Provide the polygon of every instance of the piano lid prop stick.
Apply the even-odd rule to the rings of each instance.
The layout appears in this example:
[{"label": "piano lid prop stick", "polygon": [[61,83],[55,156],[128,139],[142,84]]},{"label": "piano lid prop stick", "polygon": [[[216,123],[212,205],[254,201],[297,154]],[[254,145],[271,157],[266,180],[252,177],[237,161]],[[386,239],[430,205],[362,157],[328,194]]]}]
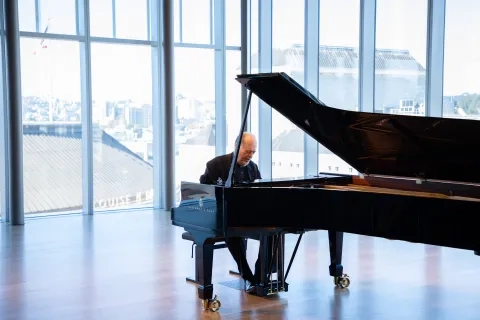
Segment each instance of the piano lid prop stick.
[{"label": "piano lid prop stick", "polygon": [[[272,266],[270,268],[269,278],[270,282],[270,292],[273,292],[273,276],[271,270],[272,272],[273,264],[273,260],[272,262]],[[274,244],[272,241],[272,252],[276,252],[274,250]],[[275,257],[275,256],[276,255],[272,256]]]},{"label": "piano lid prop stick", "polygon": [[[282,237],[281,240],[282,256],[280,262],[281,266],[281,270],[282,286],[282,291],[284,291],[285,287],[285,278],[284,259],[285,261],[284,252],[284,237]],[[278,277],[278,274],[277,275]]]},{"label": "piano lid prop stick", "polygon": [[[279,292],[279,257],[280,255],[277,251],[277,261],[276,265],[277,267],[276,284],[276,291]],[[279,240],[279,249],[280,251],[282,247],[281,244],[281,240],[282,236],[280,233],[279,237],[278,242]]]},{"label": "piano lid prop stick", "polygon": [[284,279],[284,282],[286,282],[287,277],[294,259],[300,243],[303,236],[303,233],[300,234],[291,257]]},{"label": "piano lid prop stick", "polygon": [[248,116],[250,105],[251,99],[253,91],[250,90],[249,93],[243,117],[239,135],[236,141],[238,141],[235,147],[232,162],[227,180],[225,184],[225,187],[231,187],[232,185],[232,181],[237,161],[238,157],[239,150],[241,145],[243,133],[245,129],[247,118],[248,120]]}]

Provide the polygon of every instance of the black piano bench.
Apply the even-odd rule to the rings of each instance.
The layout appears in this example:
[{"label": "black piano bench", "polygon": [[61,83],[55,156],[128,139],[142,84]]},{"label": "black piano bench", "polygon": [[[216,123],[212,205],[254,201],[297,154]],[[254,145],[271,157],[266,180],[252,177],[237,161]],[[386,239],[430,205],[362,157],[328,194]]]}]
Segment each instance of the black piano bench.
[{"label": "black piano bench", "polygon": [[[213,244],[213,249],[219,249],[226,248],[225,238],[223,237],[211,237],[213,238],[209,238],[207,242],[210,244]],[[182,233],[182,239],[190,241],[194,241],[194,239],[191,233],[187,231],[187,232]],[[195,279],[188,277],[187,276],[186,281],[198,284],[199,284],[198,280],[195,276]],[[240,276],[239,272],[231,270],[229,270],[229,273],[235,275]],[[194,252],[195,243],[192,244],[191,258],[193,258]],[[195,270],[197,270],[197,266],[195,266]],[[197,272],[194,273],[197,274]]]}]

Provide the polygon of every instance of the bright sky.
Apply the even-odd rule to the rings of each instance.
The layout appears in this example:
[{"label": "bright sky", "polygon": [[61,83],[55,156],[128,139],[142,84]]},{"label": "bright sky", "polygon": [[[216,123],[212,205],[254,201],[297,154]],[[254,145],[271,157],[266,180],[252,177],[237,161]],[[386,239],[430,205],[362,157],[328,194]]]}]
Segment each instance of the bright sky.
[{"label": "bright sky", "polygon": [[[147,47],[104,44],[92,44],[92,74],[94,100],[131,98],[141,102],[151,102],[151,49]],[[40,50],[40,39],[21,39],[22,77],[22,95],[45,95],[51,92],[56,97],[80,100],[80,48],[78,43],[67,41],[47,41],[48,49]],[[445,64],[445,94],[457,94],[480,91],[480,35],[473,30],[480,30],[480,0],[447,0]],[[427,0],[377,0],[377,48],[408,50],[425,67],[427,12]],[[214,100],[214,51],[210,49],[195,49],[175,48],[175,83],[177,92],[201,100]],[[320,43],[324,45],[347,46],[358,46],[359,36],[359,0],[321,0],[320,15]],[[279,48],[304,43],[304,12],[303,1],[273,0],[273,46]],[[210,0],[183,0],[183,22],[182,27],[183,41],[193,43],[208,43],[210,39]],[[146,0],[116,0],[117,37],[147,39],[147,15]],[[75,0],[41,0],[41,31],[49,24],[49,32],[75,34]],[[91,0],[91,28],[93,36],[111,37],[112,33],[112,0]],[[240,0],[226,0],[227,45],[240,45]],[[35,31],[34,0],[19,0],[21,31]],[[239,53],[227,54],[227,91],[238,92],[233,87],[238,85],[233,79],[240,61]],[[176,5],[175,38],[179,42],[180,24]]]}]

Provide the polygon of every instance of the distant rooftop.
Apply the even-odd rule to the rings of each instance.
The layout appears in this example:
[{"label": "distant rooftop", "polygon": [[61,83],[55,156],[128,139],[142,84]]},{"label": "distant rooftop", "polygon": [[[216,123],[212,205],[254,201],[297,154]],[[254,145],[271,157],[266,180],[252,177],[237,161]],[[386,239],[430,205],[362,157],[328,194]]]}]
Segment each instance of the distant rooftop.
[{"label": "distant rooftop", "polygon": [[[358,48],[337,46],[319,46],[319,68],[336,68],[345,69],[358,68],[359,62],[359,55]],[[416,71],[425,72],[425,68],[421,64],[417,62],[408,50],[380,49],[376,49],[375,54],[375,67],[378,69]],[[304,62],[304,45],[294,45],[285,49],[273,49],[272,54],[272,66],[293,65],[303,68]],[[252,55],[252,68],[258,68],[258,52]]]},{"label": "distant rooftop", "polygon": [[[78,210],[82,209],[82,129],[80,123],[34,123],[24,123],[24,151],[25,213],[41,213],[61,211]],[[96,208],[119,207],[127,201],[140,203],[150,201],[151,191],[153,187],[153,167],[97,126],[94,130],[93,144],[94,156],[93,163],[94,195],[95,204]]]},{"label": "distant rooftop", "polygon": [[190,138],[185,141],[185,144],[190,145],[214,146],[215,146],[215,125],[213,124],[208,124],[203,128],[201,129],[198,135]]}]

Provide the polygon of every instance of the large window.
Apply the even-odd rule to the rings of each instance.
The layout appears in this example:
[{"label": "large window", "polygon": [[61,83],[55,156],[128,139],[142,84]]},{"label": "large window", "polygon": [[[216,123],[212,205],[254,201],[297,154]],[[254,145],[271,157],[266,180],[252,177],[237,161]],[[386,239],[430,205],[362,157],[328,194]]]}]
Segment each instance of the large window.
[{"label": "large window", "polygon": [[227,153],[233,151],[235,140],[238,135],[243,115],[241,112],[241,84],[236,80],[236,76],[241,73],[241,52],[237,50],[227,50],[226,53],[226,116],[227,133],[226,142],[226,149]]},{"label": "large window", "polygon": [[[19,23],[20,31],[39,32],[45,33],[68,34],[77,34],[76,24],[76,0],[44,0],[40,1],[30,0],[19,0],[18,6],[19,12]],[[38,20],[35,18],[37,17],[36,12],[38,12]],[[37,8],[36,4],[40,5]]]},{"label": "large window", "polygon": [[[254,73],[258,72],[259,60],[259,4],[258,0],[254,0],[256,1],[251,1],[251,9],[250,48],[250,70],[247,71],[250,73]],[[250,123],[250,130],[258,139],[259,131],[259,100],[256,95],[252,95],[249,115]],[[259,162],[259,154],[260,153],[256,152],[253,156],[252,160],[258,164]],[[261,173],[263,168],[259,168]],[[257,151],[259,146],[258,142]]]},{"label": "large window", "polygon": [[427,14],[428,0],[377,0],[376,24],[375,77],[375,112],[425,116],[425,84],[426,62]]},{"label": "large window", "polygon": [[225,23],[226,25],[225,30],[226,46],[241,46],[241,16],[240,12],[241,8],[241,0],[226,0],[225,3]]},{"label": "large window", "polygon": [[[272,4],[272,71],[285,72],[302,85],[304,82],[304,59],[303,55],[304,35],[304,23],[305,17],[303,1],[278,0],[274,0]],[[303,132],[282,115],[275,110],[272,110],[272,177],[291,177],[303,175],[303,156],[304,158]]]},{"label": "large window", "polygon": [[[158,59],[149,42],[156,30],[150,29],[157,17],[156,0],[91,0],[88,15],[79,14],[80,2],[75,0],[18,0],[21,37],[21,60],[23,104],[25,209],[27,213],[40,213],[82,210],[86,178],[84,157],[93,159],[93,180],[94,208],[98,210],[150,206],[153,202],[153,125],[161,120],[153,118],[154,102],[160,97],[161,83],[152,83],[161,76],[153,77]],[[305,1],[275,0],[268,2],[252,0],[250,26],[250,73],[259,72],[259,54],[268,65],[270,58],[259,53],[259,38],[263,42],[260,47],[269,46],[270,35],[258,33],[270,30],[268,13],[262,11],[259,19],[259,6],[272,12],[272,41],[271,68],[273,72],[285,72],[305,87],[305,48],[318,54],[318,98],[331,107],[359,111],[359,70],[360,24],[375,26],[375,65],[374,112],[425,116],[426,63],[428,0],[377,0],[375,21],[360,21],[360,0],[319,0],[319,29],[316,24],[306,25]],[[176,186],[181,180],[196,181],[205,169],[205,163],[219,153],[215,148],[218,140],[228,153],[232,151],[242,118],[242,87],[234,78],[241,72],[241,0],[174,0],[174,53]],[[475,14],[480,12],[480,4],[470,0],[446,0],[443,116],[480,119],[480,92],[476,75],[480,69],[479,50],[475,45],[480,39],[476,32],[465,32],[480,27]],[[262,161],[262,173],[271,170],[273,177],[301,176],[304,172],[304,133],[276,111],[272,109],[272,167]],[[355,174],[355,169],[320,145],[318,155],[318,171],[323,172]],[[265,128],[265,119],[259,119],[258,100],[254,95],[251,106],[251,131],[257,135]],[[92,107],[93,154],[82,154],[89,145],[82,140],[89,120],[82,106]],[[318,51],[305,43],[318,33]],[[85,21],[90,21],[90,36],[83,34]],[[308,88],[317,83],[317,77],[308,77]],[[257,152],[254,161],[267,159]],[[262,73],[271,67],[263,65]],[[312,155],[307,153],[309,167]],[[226,132],[225,140],[218,136]],[[219,20],[219,12],[226,16]]]},{"label": "large window", "polygon": [[479,78],[480,70],[480,34],[474,30],[480,30],[480,20],[477,18],[480,13],[480,2],[469,0],[447,0],[446,5],[445,30],[444,69],[443,116],[450,117],[474,119],[480,119],[480,82]]},{"label": "large window", "polygon": [[[358,111],[359,42],[360,0],[321,0],[320,5],[319,42],[319,99],[330,107],[347,110]],[[323,146],[319,145],[318,163],[319,171],[325,172],[351,174],[355,172],[351,166]],[[338,12],[343,12],[339,16]]]},{"label": "large window", "polygon": [[114,209],[118,208],[151,205],[153,200],[152,125],[152,66],[151,47],[145,46],[92,43],[92,89],[93,103],[92,107],[93,129],[94,175],[94,201],[96,210]]},{"label": "large window", "polygon": [[[215,98],[214,49],[175,48],[175,90],[176,106],[175,121],[176,135],[175,139],[176,145],[176,181],[178,189],[181,181],[189,181],[198,182],[200,175],[204,172],[206,162],[215,156]],[[180,201],[180,194],[177,192],[177,201]]]},{"label": "large window", "polygon": [[82,206],[82,152],[80,80],[80,47],[78,42],[70,41],[21,38],[21,65],[23,113],[24,187],[25,214],[35,214],[80,210]]},{"label": "large window", "polygon": [[148,12],[147,8],[148,0],[93,0],[89,2],[90,8],[90,19],[91,35],[97,37],[108,37],[128,39],[144,40],[148,40]]},{"label": "large window", "polygon": [[35,0],[18,0],[19,23],[20,31],[25,31],[36,32],[36,17]]},{"label": "large window", "polygon": [[[237,75],[241,73],[241,50],[226,50],[225,72],[226,76],[226,126],[227,135],[226,140],[226,149],[227,153],[232,151],[234,147],[234,143],[239,131],[243,115],[241,112],[241,95],[242,89],[240,83],[235,80]],[[240,0],[230,0],[225,2],[225,36],[226,46],[235,46],[240,47],[241,43],[241,29]]]},{"label": "large window", "polygon": [[[84,44],[84,30],[82,21],[85,17],[77,12],[81,4],[74,0],[19,0],[19,24],[21,32],[35,32],[35,35],[25,34],[21,39],[21,57],[23,108],[25,213],[70,212],[83,209],[84,204],[82,195],[87,177],[83,159],[93,157],[93,184],[94,210],[102,210],[151,205],[153,198],[153,169],[152,54],[151,46],[129,45],[124,39],[122,44],[91,43],[91,53]],[[149,39],[148,1],[107,0],[90,1],[89,16],[91,36],[143,40]],[[87,145],[83,139],[89,119],[82,119],[83,106],[90,106],[90,101],[81,99],[90,97],[90,88],[92,99],[93,154],[84,154]],[[42,34],[65,34],[58,37],[65,40],[54,40]],[[91,57],[91,70],[85,70],[90,66],[88,57]]]},{"label": "large window", "polygon": [[174,25],[175,41],[177,42],[201,44],[213,44],[213,33],[211,21],[213,16],[213,9],[211,6],[214,2],[210,0],[175,0],[175,21]]}]

